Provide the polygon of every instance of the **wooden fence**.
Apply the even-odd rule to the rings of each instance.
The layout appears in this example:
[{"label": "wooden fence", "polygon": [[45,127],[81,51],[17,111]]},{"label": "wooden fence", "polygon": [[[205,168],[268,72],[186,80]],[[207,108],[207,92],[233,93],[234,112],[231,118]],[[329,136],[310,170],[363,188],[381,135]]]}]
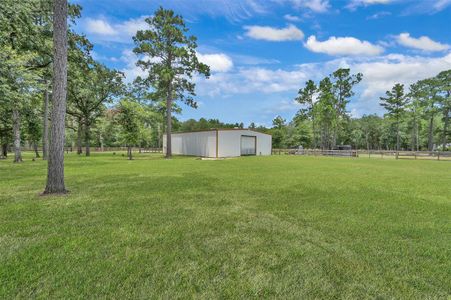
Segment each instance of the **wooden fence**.
[{"label": "wooden fence", "polygon": [[349,157],[351,158],[364,157],[371,158],[416,159],[443,160],[451,161],[451,151],[404,151],[382,150],[333,150],[311,149],[304,149],[300,150],[296,149],[273,149],[272,152],[273,155],[296,155],[319,156]]},{"label": "wooden fence", "polygon": [[[118,152],[127,151],[127,147],[91,147],[90,150],[92,152]],[[163,149],[161,148],[144,148],[133,147],[132,150],[133,152],[148,153],[163,153]],[[65,152],[67,153],[74,152],[78,151],[76,147],[65,147]],[[34,151],[34,149],[30,147],[22,147],[21,150],[24,151]],[[42,154],[42,147],[38,147],[38,151]],[[84,154],[85,148],[86,147],[82,147],[83,152]]]}]

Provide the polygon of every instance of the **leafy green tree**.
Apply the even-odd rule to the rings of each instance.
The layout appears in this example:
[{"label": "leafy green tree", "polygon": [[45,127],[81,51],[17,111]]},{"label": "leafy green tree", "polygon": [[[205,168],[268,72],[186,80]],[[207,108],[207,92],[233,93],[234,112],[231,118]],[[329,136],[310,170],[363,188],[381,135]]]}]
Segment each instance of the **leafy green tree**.
[{"label": "leafy green tree", "polygon": [[387,91],[385,97],[380,97],[381,102],[381,106],[385,108],[388,116],[394,119],[394,123],[396,128],[396,158],[398,158],[400,146],[400,123],[405,111],[408,101],[404,93],[404,85],[398,83],[394,85],[391,91]]},{"label": "leafy green tree", "polygon": [[38,158],[40,157],[38,150],[38,145],[42,137],[42,133],[40,112],[38,109],[37,101],[28,104],[23,113],[24,117],[25,127],[25,131],[27,139],[32,146],[35,153],[35,157]]},{"label": "leafy green tree", "polygon": [[283,117],[279,116],[277,116],[273,119],[272,123],[274,127],[275,128],[280,130],[281,128],[282,130],[285,125],[286,121]]},{"label": "leafy green tree", "polygon": [[110,70],[104,66],[98,63],[91,63],[88,57],[86,61],[76,64],[70,64],[74,67],[70,70],[69,87],[69,104],[67,110],[68,113],[77,119],[79,139],[81,139],[81,131],[83,131],[86,150],[85,155],[90,156],[91,131],[91,127],[94,126],[97,120],[103,113],[105,109],[104,103],[111,103],[115,97],[122,93],[123,89],[122,79],[123,75],[119,72],[114,70]]},{"label": "leafy green tree", "polygon": [[410,85],[409,92],[407,96],[410,99],[407,105],[407,112],[409,116],[410,122],[409,126],[411,130],[411,149],[419,152],[420,146],[420,136],[419,138],[420,133],[421,119],[423,115],[423,108],[421,103],[422,95],[421,87],[417,83],[413,83],[415,84]]},{"label": "leafy green tree", "polygon": [[419,96],[421,100],[420,104],[421,103],[424,114],[428,121],[428,134],[427,132],[428,140],[428,150],[432,151],[434,147],[434,128],[435,126],[434,121],[437,114],[438,114],[440,110],[439,106],[440,100],[439,92],[440,94],[439,81],[435,78],[429,78],[427,79],[421,80],[416,83],[418,86],[419,92]]},{"label": "leafy green tree", "polygon": [[317,143],[316,130],[317,132],[316,126],[315,113],[314,108],[315,104],[314,99],[315,95],[317,92],[317,88],[313,80],[308,80],[306,83],[304,88],[302,88],[298,91],[298,95],[295,100],[300,104],[305,107],[301,108],[297,114],[297,117],[301,119],[307,119],[311,120],[313,137],[313,148],[317,148],[316,141]]},{"label": "leafy green tree", "polygon": [[443,124],[442,141],[442,150],[446,150],[449,139],[448,140],[449,134],[449,120],[451,116],[451,70],[447,70],[440,73],[436,76],[436,81],[439,87],[439,102],[441,106]]},{"label": "leafy green tree", "polygon": [[186,36],[187,29],[182,17],[176,14],[171,10],[166,10],[160,7],[152,17],[146,18],[145,22],[149,25],[149,29],[138,31],[134,39],[136,45],[134,52],[143,57],[136,64],[148,72],[147,77],[144,81],[148,87],[153,88],[153,94],[155,99],[166,99],[166,126],[167,142],[166,157],[170,158],[172,154],[171,142],[172,120],[172,108],[174,100],[180,100],[193,107],[198,106],[192,97],[195,96],[195,85],[191,80],[194,73],[198,73],[209,77],[209,67],[198,61],[195,50],[197,46],[195,36]]},{"label": "leafy green tree", "polygon": [[[0,159],[6,159],[8,155],[8,146],[11,142],[12,140],[12,112],[9,106],[4,105],[0,105],[0,147],[1,145],[0,154]],[[0,99],[2,97],[0,92]]]},{"label": "leafy green tree", "polygon": [[353,87],[361,81],[363,77],[362,73],[352,74],[350,73],[350,69],[346,68],[340,68],[332,73],[330,77],[333,85],[332,88],[333,94],[335,98],[335,105],[334,109],[336,114],[335,119],[336,123],[333,129],[332,147],[336,147],[338,135],[343,126],[349,119],[346,107],[350,100],[350,99],[354,94]]},{"label": "leafy green tree", "polygon": [[127,99],[120,100],[118,107],[118,113],[116,117],[117,122],[121,127],[121,139],[125,144],[127,148],[127,155],[129,160],[132,160],[132,147],[139,144],[143,129],[143,121],[145,118],[145,112],[142,106],[138,103]]},{"label": "leafy green tree", "polygon": [[28,36],[17,33],[13,28],[5,28],[4,23],[12,20],[5,20],[5,16],[0,15],[0,76],[0,87],[2,96],[0,100],[2,106],[7,106],[11,108],[12,114],[12,123],[14,147],[14,162],[18,163],[22,162],[21,147],[21,114],[24,104],[31,96],[33,89],[31,88],[37,84],[37,74],[31,70],[29,66],[35,58],[35,53],[27,49],[23,40]]},{"label": "leafy green tree", "polygon": [[285,144],[286,138],[286,121],[283,117],[279,116],[277,116],[272,120],[273,127],[270,132],[272,135],[272,139],[273,147],[276,148],[285,148],[286,146],[286,142]]},{"label": "leafy green tree", "polygon": [[381,118],[375,115],[364,115],[360,120],[360,122],[364,136],[365,141],[367,150],[380,149],[381,131]]},{"label": "leafy green tree", "polygon": [[321,149],[331,149],[334,145],[334,134],[336,131],[336,127],[338,123],[337,114],[335,109],[337,104],[336,102],[337,100],[333,93],[333,84],[328,76],[320,82],[318,90],[319,91],[318,100],[317,104],[315,105],[315,109],[314,113],[318,116],[316,118],[321,129]]}]

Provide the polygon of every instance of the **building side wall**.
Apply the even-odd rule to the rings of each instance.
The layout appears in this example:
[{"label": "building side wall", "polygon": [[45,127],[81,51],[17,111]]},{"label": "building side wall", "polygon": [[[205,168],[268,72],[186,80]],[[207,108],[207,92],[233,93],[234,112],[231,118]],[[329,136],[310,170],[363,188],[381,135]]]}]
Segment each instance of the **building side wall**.
[{"label": "building side wall", "polygon": [[[207,157],[216,157],[216,131],[205,131],[201,132],[175,133],[171,135],[172,143],[172,153],[178,155],[187,155]],[[166,155],[166,137],[164,134],[163,139],[163,151]]]},{"label": "building side wall", "polygon": [[235,157],[241,155],[241,135],[250,136],[256,136],[257,140],[256,155],[271,155],[272,145],[272,136],[264,134],[249,130],[219,130],[218,133],[218,157]]},{"label": "building side wall", "polygon": [[272,153],[272,136],[270,135],[259,133],[257,133],[257,150],[256,148],[257,153],[255,154],[260,155],[271,155]]}]

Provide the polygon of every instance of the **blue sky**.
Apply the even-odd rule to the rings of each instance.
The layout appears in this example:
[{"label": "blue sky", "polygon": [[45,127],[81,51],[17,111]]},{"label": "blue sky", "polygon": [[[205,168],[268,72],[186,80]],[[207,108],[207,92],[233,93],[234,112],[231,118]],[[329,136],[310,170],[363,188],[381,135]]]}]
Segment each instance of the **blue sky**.
[{"label": "blue sky", "polygon": [[147,0],[72,0],[83,7],[82,17],[76,25],[76,30],[87,35],[94,45],[95,58],[105,64],[124,72],[129,82],[143,71],[134,65],[137,59],[132,52],[133,46],[132,37],[138,29],[145,28],[145,17],[150,16],[160,5],[173,10],[184,17],[192,34],[198,37],[198,54],[200,59],[211,66],[212,74],[209,79],[196,78],[199,109],[184,107],[179,119],[198,118],[216,118],[228,122],[243,122],[247,125],[251,122],[268,126],[277,114],[290,120],[300,107],[293,101],[298,90],[309,79],[318,80],[340,67],[350,67],[353,72],[363,72],[364,78],[348,108],[351,115],[356,116],[372,113],[383,114],[378,98],[396,82],[407,84],[451,68],[451,0],[228,0],[169,0],[165,1]]}]

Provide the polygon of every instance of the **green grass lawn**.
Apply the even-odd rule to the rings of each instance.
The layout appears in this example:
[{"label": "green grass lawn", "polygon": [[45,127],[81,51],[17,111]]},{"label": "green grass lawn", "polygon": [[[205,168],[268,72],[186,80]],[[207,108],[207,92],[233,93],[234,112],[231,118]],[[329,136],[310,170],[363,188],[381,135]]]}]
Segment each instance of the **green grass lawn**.
[{"label": "green grass lawn", "polygon": [[66,184],[71,193],[62,197],[40,197],[45,184],[46,165],[42,160],[32,162],[29,155],[23,164],[15,165],[9,160],[0,162],[0,298],[169,298],[354,298],[451,298],[451,166],[450,162],[288,156],[250,157],[218,161],[206,161],[179,157],[167,161],[155,155],[139,155],[132,161],[111,153],[96,154],[89,158],[68,154],[66,161]]}]

